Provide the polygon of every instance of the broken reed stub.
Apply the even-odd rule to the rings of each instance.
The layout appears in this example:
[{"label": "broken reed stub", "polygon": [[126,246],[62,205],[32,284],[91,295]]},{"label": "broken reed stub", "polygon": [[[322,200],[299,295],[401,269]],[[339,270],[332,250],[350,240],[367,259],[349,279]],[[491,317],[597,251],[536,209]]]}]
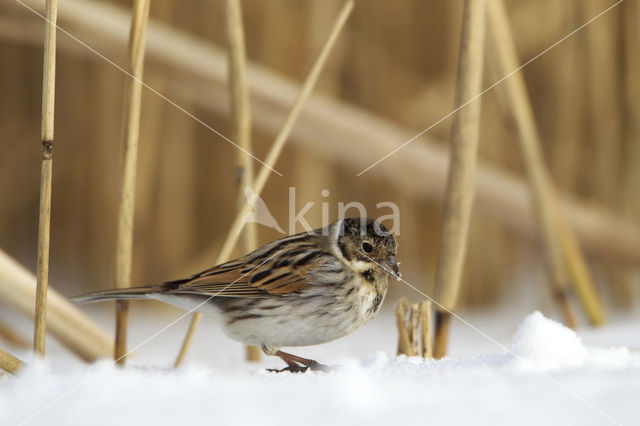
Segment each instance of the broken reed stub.
[{"label": "broken reed stub", "polygon": [[422,355],[423,358],[430,358],[433,356],[431,326],[431,301],[426,301],[411,304],[410,309],[407,298],[401,298],[396,305],[396,324],[398,331],[398,344],[397,355],[416,356]]},{"label": "broken reed stub", "polygon": [[398,301],[396,308],[396,323],[398,331],[398,344],[397,355],[409,355],[410,347],[408,331],[406,324],[406,319],[408,308],[408,302],[406,298],[403,298]]},{"label": "broken reed stub", "polygon": [[432,313],[431,304],[432,304],[430,300],[428,300],[420,303],[419,307],[420,311],[421,331],[421,350],[423,358],[433,358],[433,345],[431,327],[431,317]]}]

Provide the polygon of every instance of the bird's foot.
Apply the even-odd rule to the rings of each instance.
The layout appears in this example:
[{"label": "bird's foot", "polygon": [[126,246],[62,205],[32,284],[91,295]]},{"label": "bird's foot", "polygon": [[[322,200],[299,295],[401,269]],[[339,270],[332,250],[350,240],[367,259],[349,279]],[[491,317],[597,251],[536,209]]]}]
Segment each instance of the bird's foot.
[{"label": "bird's foot", "polygon": [[296,364],[291,364],[293,365],[288,365],[287,367],[280,369],[268,369],[265,371],[279,373],[285,372],[298,373],[303,373],[305,372],[310,368],[308,367]]},{"label": "bird's foot", "polygon": [[279,351],[274,355],[278,356],[287,363],[287,367],[280,370],[274,369],[267,370],[267,371],[280,372],[285,372],[300,373],[308,371],[306,370],[327,372],[334,369],[334,368],[320,363],[314,360],[304,358],[280,351]]}]

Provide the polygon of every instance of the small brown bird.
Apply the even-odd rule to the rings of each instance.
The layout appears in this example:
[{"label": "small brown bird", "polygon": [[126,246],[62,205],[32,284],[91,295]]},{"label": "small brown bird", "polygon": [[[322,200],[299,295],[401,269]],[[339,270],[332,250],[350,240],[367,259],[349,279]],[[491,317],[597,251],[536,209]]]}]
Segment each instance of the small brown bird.
[{"label": "small brown bird", "polygon": [[266,354],[280,357],[289,366],[282,371],[322,370],[328,368],[313,360],[296,356],[279,350],[284,346],[305,346],[325,343],[349,334],[375,316],[387,292],[390,274],[400,275],[396,259],[397,248],[395,239],[382,224],[371,219],[346,218],[321,229],[286,237],[267,244],[241,258],[213,267],[191,277],[152,286],[102,291],[74,298],[78,301],[95,301],[125,299],[155,299],[189,310],[194,309],[217,319],[226,334],[233,339],[249,345],[260,346]]}]

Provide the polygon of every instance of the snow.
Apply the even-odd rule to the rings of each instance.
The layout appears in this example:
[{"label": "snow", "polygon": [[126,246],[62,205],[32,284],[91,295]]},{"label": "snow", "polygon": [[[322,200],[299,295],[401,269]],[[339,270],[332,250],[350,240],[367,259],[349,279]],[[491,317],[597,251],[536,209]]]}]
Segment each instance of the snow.
[{"label": "snow", "polygon": [[544,370],[582,366],[588,356],[588,351],[577,334],[573,331],[554,321],[545,318],[540,312],[537,311],[526,317],[514,337],[511,349],[525,369],[529,365],[532,369]]},{"label": "snow", "polygon": [[[0,377],[0,424],[66,425],[71,424],[94,425],[134,424],[172,425],[177,424],[255,425],[296,424],[314,425],[477,424],[637,424],[640,417],[640,354],[626,347],[584,344],[582,336],[537,312],[527,315],[509,342],[493,344],[481,355],[455,355],[438,361],[391,356],[395,342],[385,339],[385,352],[373,349],[380,348],[381,336],[394,336],[392,313],[388,311],[368,326],[341,341],[322,346],[290,351],[339,366],[338,370],[327,373],[281,374],[267,372],[263,368],[282,366],[276,359],[267,359],[258,365],[238,362],[240,346],[221,337],[210,322],[200,331],[188,363],[178,371],[169,367],[179,340],[186,323],[138,350],[125,369],[116,367],[108,359],[88,366],[63,355],[63,350],[51,342],[51,359],[47,365],[31,365],[16,377]],[[131,342],[141,342],[165,323],[138,308],[131,323],[139,326],[131,329]],[[453,326],[452,337],[473,341],[463,330],[463,324]],[[588,340],[599,340],[592,331]]]}]

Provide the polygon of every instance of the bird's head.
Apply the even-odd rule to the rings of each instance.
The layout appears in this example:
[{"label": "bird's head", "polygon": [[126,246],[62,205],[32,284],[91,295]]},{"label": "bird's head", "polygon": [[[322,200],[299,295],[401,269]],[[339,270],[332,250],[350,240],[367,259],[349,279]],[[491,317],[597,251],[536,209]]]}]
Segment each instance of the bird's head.
[{"label": "bird's head", "polygon": [[342,221],[338,222],[339,228],[337,236],[337,245],[346,261],[356,270],[364,271],[374,266],[382,267],[388,272],[400,277],[401,275],[396,261],[397,247],[395,239],[382,223],[370,218],[346,218]]}]

